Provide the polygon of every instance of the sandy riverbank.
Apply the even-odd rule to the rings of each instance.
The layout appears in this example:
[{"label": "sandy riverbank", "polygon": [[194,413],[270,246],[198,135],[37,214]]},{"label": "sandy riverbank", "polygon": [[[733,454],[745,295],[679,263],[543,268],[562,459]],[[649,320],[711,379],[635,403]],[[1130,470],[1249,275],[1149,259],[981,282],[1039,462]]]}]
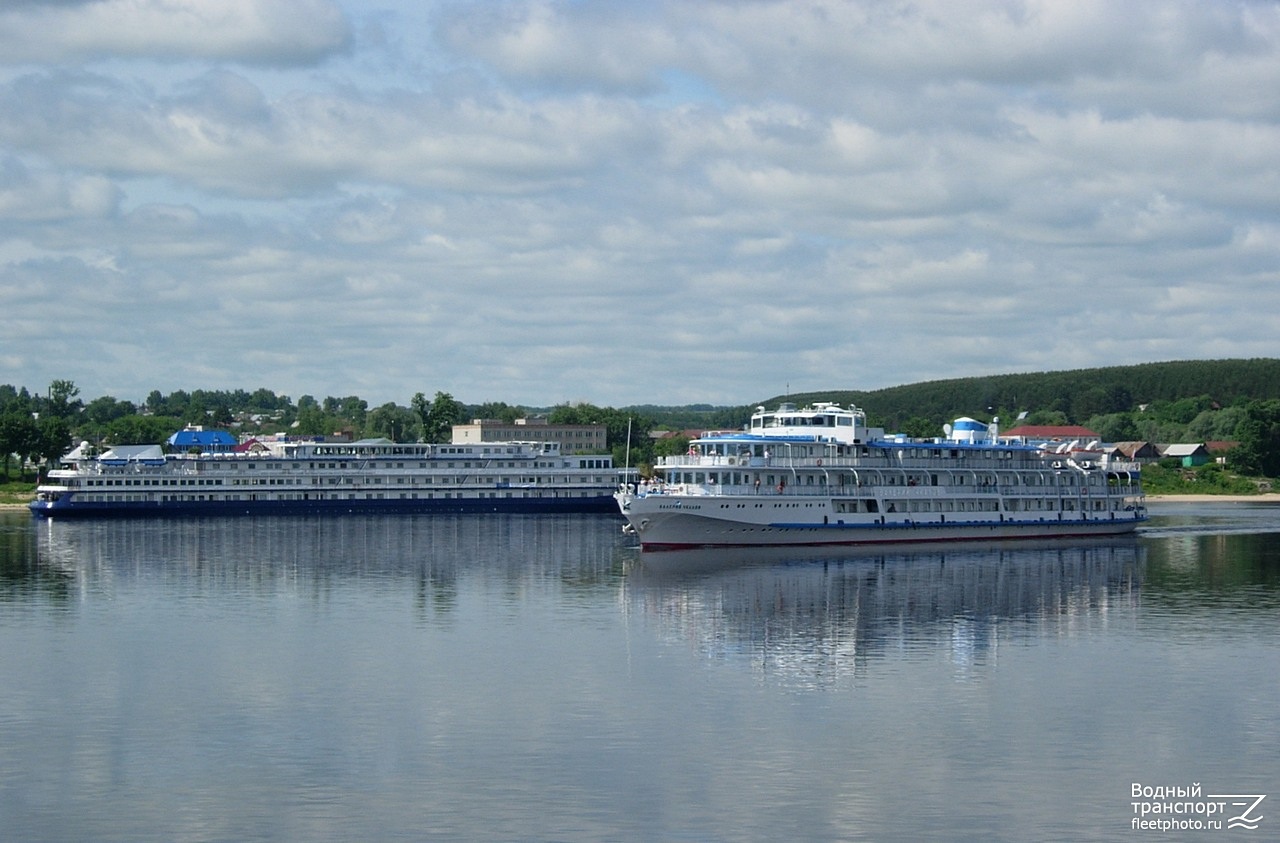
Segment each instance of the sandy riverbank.
[{"label": "sandy riverbank", "polygon": [[1254,495],[1224,495],[1202,494],[1154,495],[1146,495],[1147,503],[1157,502],[1192,503],[1202,502],[1239,503],[1259,503],[1280,504],[1280,493],[1266,493]]}]

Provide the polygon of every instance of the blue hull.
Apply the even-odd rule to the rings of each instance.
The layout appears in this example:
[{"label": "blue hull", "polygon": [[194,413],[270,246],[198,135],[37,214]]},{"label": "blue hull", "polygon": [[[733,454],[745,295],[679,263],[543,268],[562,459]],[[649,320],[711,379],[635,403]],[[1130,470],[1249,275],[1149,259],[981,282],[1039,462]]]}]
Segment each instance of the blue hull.
[{"label": "blue hull", "polygon": [[190,517],[194,516],[361,515],[509,513],[514,514],[549,514],[592,513],[618,515],[617,505],[611,494],[597,497],[561,498],[500,498],[324,500],[234,501],[176,501],[159,503],[137,502],[110,502],[98,504],[32,501],[29,507],[34,516],[48,518]]}]

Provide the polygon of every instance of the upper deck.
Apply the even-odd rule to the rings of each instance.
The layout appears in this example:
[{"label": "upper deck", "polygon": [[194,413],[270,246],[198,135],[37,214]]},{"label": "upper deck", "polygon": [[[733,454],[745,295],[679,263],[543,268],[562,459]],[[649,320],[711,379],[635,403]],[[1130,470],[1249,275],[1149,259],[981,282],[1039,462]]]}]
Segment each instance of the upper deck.
[{"label": "upper deck", "polygon": [[791,403],[782,403],[776,410],[770,411],[760,405],[752,416],[746,432],[758,437],[855,444],[884,433],[880,429],[868,430],[864,411],[856,407],[843,408],[833,402],[819,402],[800,408]]},{"label": "upper deck", "polygon": [[1078,449],[1064,445],[1055,449],[999,438],[998,419],[988,424],[965,417],[943,427],[944,436],[917,440],[901,434],[886,434],[883,429],[866,427],[865,412],[855,407],[844,408],[826,401],[801,408],[786,402],[773,411],[758,407],[745,430],[708,432],[690,443],[688,454],[659,458],[657,465],[663,468],[730,466],[757,468],[786,466],[793,469],[882,468],[921,468],[971,470],[984,468],[1058,470],[1069,468],[1086,471],[1097,468],[1136,473],[1137,463],[1112,459],[1092,448]]}]

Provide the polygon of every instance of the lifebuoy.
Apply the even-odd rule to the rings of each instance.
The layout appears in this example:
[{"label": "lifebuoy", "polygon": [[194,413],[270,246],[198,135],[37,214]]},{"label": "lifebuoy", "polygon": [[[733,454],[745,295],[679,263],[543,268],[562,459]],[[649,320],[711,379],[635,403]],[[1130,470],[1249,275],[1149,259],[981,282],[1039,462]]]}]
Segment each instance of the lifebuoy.
[{"label": "lifebuoy", "polygon": [[823,464],[822,458],[818,458],[816,462],[817,466],[821,467]]}]

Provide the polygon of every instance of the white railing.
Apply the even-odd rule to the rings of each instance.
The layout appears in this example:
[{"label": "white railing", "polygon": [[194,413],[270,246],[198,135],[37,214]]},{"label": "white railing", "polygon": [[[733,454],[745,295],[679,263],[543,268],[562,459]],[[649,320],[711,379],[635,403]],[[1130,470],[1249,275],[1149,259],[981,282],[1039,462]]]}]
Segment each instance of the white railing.
[{"label": "white railing", "polygon": [[638,494],[645,495],[727,496],[768,496],[829,497],[850,496],[886,499],[905,498],[946,500],[961,497],[1013,498],[1023,500],[1128,498],[1142,495],[1139,486],[1047,486],[960,484],[941,486],[914,486],[895,484],[836,485],[832,484],[796,484],[768,485],[762,484],[678,483],[639,485]]}]

